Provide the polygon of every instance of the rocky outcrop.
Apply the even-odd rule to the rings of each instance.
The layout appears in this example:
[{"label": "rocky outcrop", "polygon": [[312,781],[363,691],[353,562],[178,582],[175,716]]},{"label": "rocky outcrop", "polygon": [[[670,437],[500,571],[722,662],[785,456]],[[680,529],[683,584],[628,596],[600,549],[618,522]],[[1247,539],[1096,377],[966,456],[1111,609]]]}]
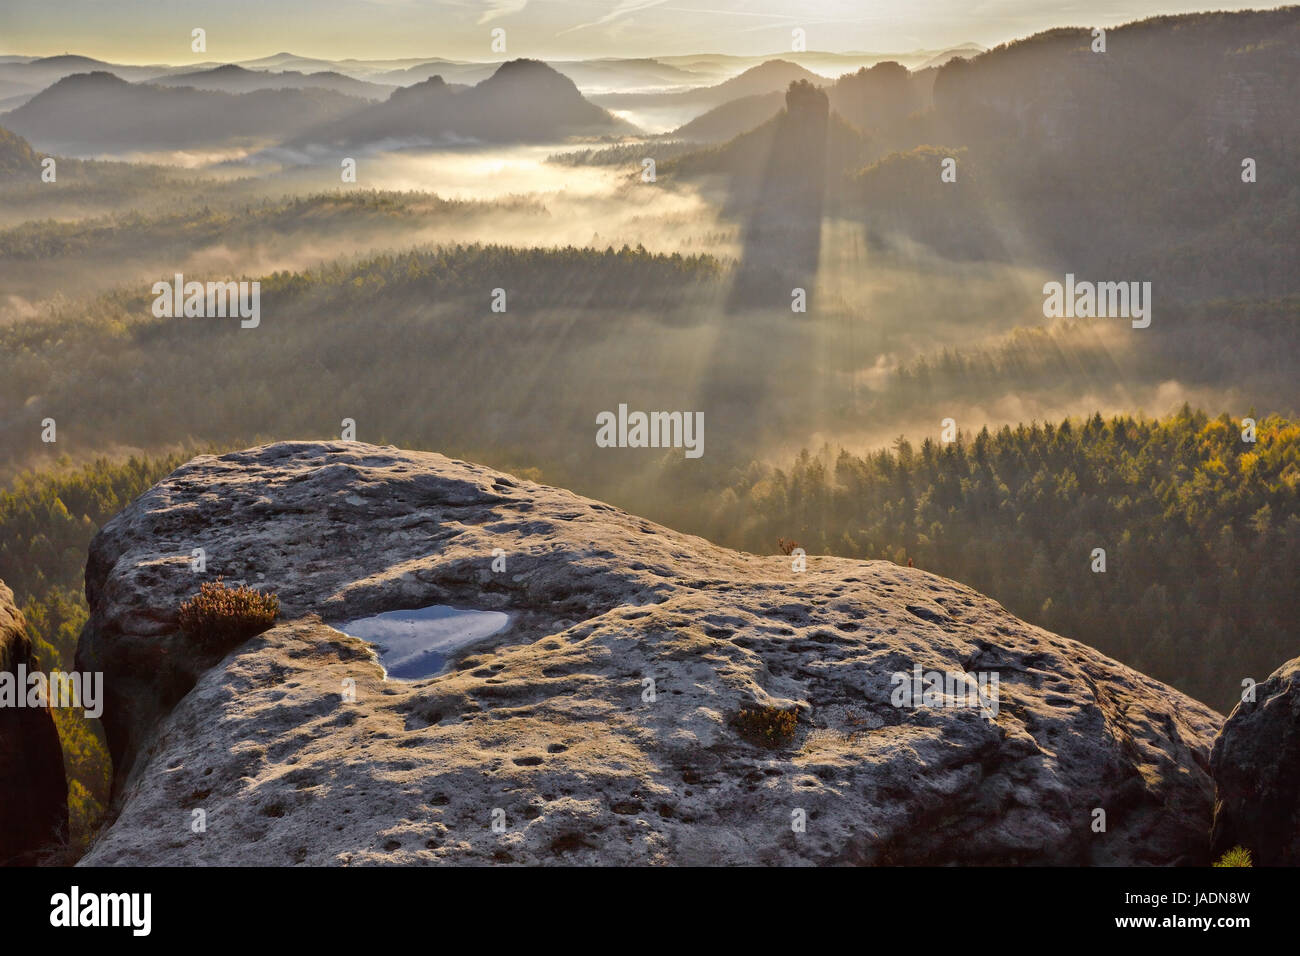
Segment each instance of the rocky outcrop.
[{"label": "rocky outcrop", "polygon": [[[108,523],[92,544],[86,584],[92,613],[79,648],[82,669],[103,668],[108,695],[104,717],[116,762],[121,813],[92,848],[85,863],[563,863],[1162,864],[1207,862],[1211,817],[1210,744],[1223,718],[1200,704],[1079,644],[1020,622],[993,601],[946,579],[886,562],[758,556],[728,551],[597,502],[442,456],[352,443],[283,443],[189,462]],[[436,604],[510,612],[510,627],[457,657],[445,675],[407,682],[385,678],[369,645],[333,627],[367,614]],[[215,661],[206,660],[176,628],[178,604],[217,574],[277,593],[282,622]],[[953,683],[942,696],[901,701],[897,676],[915,669],[989,677],[982,701]],[[790,735],[761,744],[736,719],[760,706],[797,715]],[[191,570],[195,548],[205,549],[206,571]]]},{"label": "rocky outcrop", "polygon": [[1240,844],[1250,850],[1257,866],[1300,866],[1300,657],[1286,663],[1254,689],[1254,699],[1235,706],[1212,750],[1211,765],[1216,787],[1213,843],[1216,856]]},{"label": "rocky outcrop", "polygon": [[0,692],[0,865],[30,865],[37,862],[41,851],[51,850],[68,829],[67,787],[60,741],[51,713],[43,705],[19,706],[15,693],[27,694],[27,682],[20,676],[41,671],[23,617],[14,605],[13,592],[0,581],[0,678],[9,688]]}]

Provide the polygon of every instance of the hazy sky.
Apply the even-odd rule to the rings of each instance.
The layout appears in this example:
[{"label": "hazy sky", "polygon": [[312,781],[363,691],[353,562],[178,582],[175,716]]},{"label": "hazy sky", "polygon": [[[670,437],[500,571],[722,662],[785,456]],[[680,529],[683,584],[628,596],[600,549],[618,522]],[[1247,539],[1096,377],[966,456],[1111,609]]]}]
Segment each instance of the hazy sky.
[{"label": "hazy sky", "polygon": [[[70,52],[126,63],[225,61],[250,59],[283,51],[325,58],[441,57],[500,60],[490,49],[490,30],[505,27],[508,56],[560,57],[645,56],[710,52],[764,55],[790,49],[792,27],[806,30],[808,50],[895,52],[945,47],[971,40],[986,46],[1055,26],[1108,26],[1161,13],[1276,6],[1216,0],[832,0],[458,0],[31,0],[0,0],[0,53],[46,55]],[[191,53],[190,34],[195,26],[207,30],[207,54]]]}]

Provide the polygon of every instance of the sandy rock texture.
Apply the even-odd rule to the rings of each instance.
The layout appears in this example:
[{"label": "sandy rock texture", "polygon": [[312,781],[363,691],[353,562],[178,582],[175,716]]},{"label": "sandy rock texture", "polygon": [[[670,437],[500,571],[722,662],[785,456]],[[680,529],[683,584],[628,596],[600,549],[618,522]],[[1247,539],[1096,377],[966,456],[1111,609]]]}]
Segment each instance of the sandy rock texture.
[{"label": "sandy rock texture", "polygon": [[[67,787],[62,751],[55,723],[48,709],[41,707],[0,706],[0,865],[32,865],[68,831]],[[18,675],[45,670],[33,651],[24,618],[15,605],[13,592],[0,580],[0,671],[13,675],[12,682],[17,691],[27,694],[26,684],[18,684]]]},{"label": "sandy rock texture", "polygon": [[1214,853],[1218,855],[1240,844],[1250,850],[1257,866],[1300,866],[1300,657],[1281,665],[1268,679],[1255,687],[1255,700],[1236,705],[1212,749],[1211,763],[1217,787],[1213,834]]},{"label": "sandy rock texture", "polygon": [[[1212,809],[1209,749],[1223,718],[1203,705],[1078,643],[1025,624],[982,595],[916,568],[813,556],[796,572],[791,557],[742,555],[594,501],[435,454],[340,442],[280,443],[187,463],[110,522],[93,542],[86,576],[91,615],[77,655],[82,669],[102,668],[121,813],[83,861],[89,864],[599,863],[604,864],[1170,864],[1207,862]],[[447,674],[413,682],[386,680],[369,645],[332,627],[363,615],[434,604],[511,612],[511,627],[458,657]],[[194,649],[175,627],[178,605],[216,575],[276,592],[282,603],[281,623],[215,661]],[[968,706],[895,706],[893,674],[923,670],[998,673],[997,717]],[[768,749],[741,735],[735,717],[757,705],[797,711],[793,736]],[[206,572],[191,571],[192,549],[204,548]]]}]

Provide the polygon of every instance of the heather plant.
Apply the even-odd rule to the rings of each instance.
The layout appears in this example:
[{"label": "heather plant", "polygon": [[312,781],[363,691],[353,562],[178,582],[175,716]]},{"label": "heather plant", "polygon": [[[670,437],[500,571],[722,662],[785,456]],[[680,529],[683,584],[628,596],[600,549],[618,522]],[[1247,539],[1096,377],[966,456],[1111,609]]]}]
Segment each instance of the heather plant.
[{"label": "heather plant", "polygon": [[797,710],[786,710],[773,706],[759,706],[741,710],[734,719],[734,725],[741,736],[749,742],[773,749],[788,745],[793,739],[797,723]]},{"label": "heather plant", "polygon": [[1228,850],[1212,865],[1217,868],[1240,867],[1253,867],[1251,850],[1239,845]]},{"label": "heather plant", "polygon": [[230,587],[219,578],[214,582],[204,582],[199,592],[181,605],[179,618],[182,631],[190,638],[205,648],[220,649],[232,647],[271,627],[279,613],[279,601],[275,595],[265,594],[246,586]]}]

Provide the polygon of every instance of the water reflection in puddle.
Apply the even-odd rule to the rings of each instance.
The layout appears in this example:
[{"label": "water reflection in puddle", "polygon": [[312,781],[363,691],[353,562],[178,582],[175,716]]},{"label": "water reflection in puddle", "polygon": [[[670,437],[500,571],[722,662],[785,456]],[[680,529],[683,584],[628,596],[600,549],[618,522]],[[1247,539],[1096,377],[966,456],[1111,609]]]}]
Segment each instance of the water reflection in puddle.
[{"label": "water reflection in puddle", "polygon": [[389,678],[409,680],[433,676],[441,672],[450,656],[461,648],[500,632],[509,624],[510,616],[502,612],[458,609],[447,605],[434,605],[424,608],[386,612],[348,622],[338,627],[344,633],[374,643],[381,664]]}]

